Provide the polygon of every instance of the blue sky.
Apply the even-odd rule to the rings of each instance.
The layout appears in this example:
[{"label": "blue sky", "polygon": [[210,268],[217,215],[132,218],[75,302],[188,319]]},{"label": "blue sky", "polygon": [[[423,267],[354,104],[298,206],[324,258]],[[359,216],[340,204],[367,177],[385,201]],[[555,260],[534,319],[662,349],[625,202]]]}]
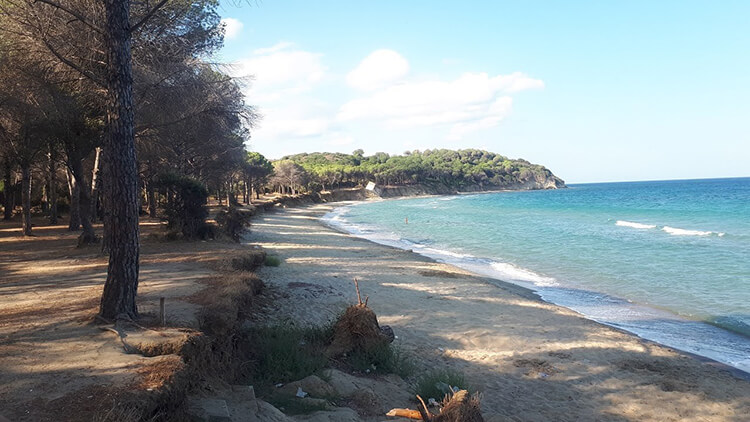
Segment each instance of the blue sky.
[{"label": "blue sky", "polygon": [[264,117],[252,134],[249,147],[271,158],[299,152],[364,150],[367,154],[433,148],[481,148],[542,164],[570,183],[587,182],[750,176],[750,1],[695,2],[691,1],[389,1],[370,2],[266,0],[223,4],[220,10],[228,28],[225,43],[216,60],[231,64],[230,71],[244,81],[247,99]]}]

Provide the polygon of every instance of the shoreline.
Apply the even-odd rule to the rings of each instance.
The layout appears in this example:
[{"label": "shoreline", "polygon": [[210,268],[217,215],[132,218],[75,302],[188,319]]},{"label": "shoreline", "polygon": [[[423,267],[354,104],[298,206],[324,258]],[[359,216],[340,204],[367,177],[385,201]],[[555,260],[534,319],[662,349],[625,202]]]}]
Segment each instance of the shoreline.
[{"label": "shoreline", "polygon": [[[684,420],[710,418],[719,420],[750,411],[750,385],[744,372],[723,364],[646,340],[624,330],[584,318],[581,314],[544,301],[531,290],[511,283],[473,275],[466,271],[421,255],[356,237],[327,226],[319,218],[337,204],[325,204],[265,214],[257,218],[249,238],[284,260],[280,267],[263,269],[262,278],[283,291],[275,312],[278,318],[313,324],[325,322],[352,300],[351,278],[358,276],[363,290],[382,323],[391,325],[399,337],[398,344],[429,367],[446,365],[464,372],[472,384],[485,393],[484,412],[525,419],[567,420],[618,419],[614,415],[628,415],[640,420]],[[669,410],[663,409],[663,402],[676,400],[683,404]],[[734,396],[725,413],[714,406]],[[570,411],[570,419],[559,416]],[[512,405],[507,402],[509,396],[516,400]],[[297,305],[307,299],[306,307]]]},{"label": "shoreline", "polygon": [[[478,267],[473,265],[463,265],[459,262],[455,262],[448,256],[441,257],[439,253],[426,254],[410,248],[406,245],[399,245],[397,241],[392,242],[359,234],[355,231],[349,231],[347,227],[352,228],[356,226],[345,221],[337,222],[335,214],[337,210],[347,207],[368,202],[366,201],[348,201],[335,206],[330,212],[319,217],[322,224],[336,231],[380,245],[414,253],[437,262],[453,266],[469,272],[478,277],[486,278],[490,284],[502,283],[515,286],[528,291],[544,302],[570,310],[586,319],[623,332],[649,342],[665,347],[671,348],[704,361],[713,363],[724,367],[743,379],[750,381],[750,368],[744,368],[736,366],[712,356],[721,352],[709,350],[709,356],[682,347],[676,343],[670,344],[664,340],[670,340],[670,332],[658,332],[654,327],[633,325],[634,331],[620,325],[616,322],[611,322],[600,316],[587,314],[577,309],[575,303],[559,303],[544,296],[555,296],[557,290],[566,291],[571,288],[565,286],[555,287],[536,286],[533,282],[516,282],[507,280],[498,275],[488,274]],[[708,330],[715,329],[728,338],[736,337],[747,341],[749,337],[708,321],[685,318],[667,309],[638,303],[602,292],[584,289],[584,291],[594,295],[604,295],[628,304],[636,309],[643,309],[651,315],[665,314],[670,317],[666,321],[675,321],[682,324],[696,325]],[[657,339],[647,337],[649,332],[662,334],[662,342],[656,334]],[[379,200],[415,199],[411,198],[383,198]],[[450,197],[450,195],[431,195],[423,197]],[[700,345],[700,343],[691,344],[682,344],[686,347]],[[564,297],[557,297],[561,299],[568,299]],[[333,218],[326,219],[329,215]]]}]

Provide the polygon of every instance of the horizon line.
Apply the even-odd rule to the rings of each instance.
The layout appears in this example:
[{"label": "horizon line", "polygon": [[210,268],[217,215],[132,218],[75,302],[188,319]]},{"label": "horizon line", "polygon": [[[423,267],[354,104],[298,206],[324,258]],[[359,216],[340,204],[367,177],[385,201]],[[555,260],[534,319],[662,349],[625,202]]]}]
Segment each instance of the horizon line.
[{"label": "horizon line", "polygon": [[627,183],[650,182],[658,182],[681,181],[690,181],[713,180],[738,179],[745,179],[750,178],[750,175],[746,176],[732,176],[710,177],[688,178],[660,179],[629,180],[598,181],[588,182],[566,182],[566,185],[598,184],[613,183]]}]

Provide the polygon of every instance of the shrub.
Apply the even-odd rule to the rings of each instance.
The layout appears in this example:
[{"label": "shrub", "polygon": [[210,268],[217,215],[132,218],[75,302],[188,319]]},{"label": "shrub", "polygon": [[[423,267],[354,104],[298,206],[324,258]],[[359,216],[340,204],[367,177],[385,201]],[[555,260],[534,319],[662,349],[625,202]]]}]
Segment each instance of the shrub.
[{"label": "shrub", "polygon": [[192,178],[171,173],[158,176],[157,183],[160,188],[167,190],[167,194],[170,199],[165,209],[165,213],[167,220],[167,229],[180,231],[186,239],[203,239],[213,237],[213,231],[206,222],[208,212],[205,207],[208,196],[208,191],[202,183]]},{"label": "shrub", "polygon": [[231,259],[231,268],[238,271],[253,271],[262,265],[266,259],[266,252],[262,250],[253,250]]},{"label": "shrub", "polygon": [[331,336],[329,327],[299,328],[288,323],[274,326],[257,327],[250,330],[247,337],[253,346],[255,367],[253,373],[254,380],[266,385],[281,382],[287,382],[301,379],[320,371],[327,366],[328,360],[324,353],[323,343]]},{"label": "shrub", "polygon": [[362,372],[366,372],[380,374],[396,374],[403,378],[410,376],[414,371],[415,367],[413,362],[400,348],[387,343],[382,344],[366,350],[355,350],[348,355],[346,361],[353,369]]},{"label": "shrub", "polygon": [[216,221],[221,231],[235,241],[239,242],[242,234],[247,226],[249,226],[252,213],[248,211],[231,206],[228,210],[221,210],[216,217]]},{"label": "shrub", "polygon": [[414,392],[425,400],[429,398],[433,398],[438,401],[442,400],[450,391],[450,387],[471,391],[465,379],[463,373],[450,369],[443,369],[430,372],[418,379]]},{"label": "shrub", "polygon": [[267,256],[265,259],[264,265],[266,266],[277,267],[281,264],[281,259],[275,256]]}]

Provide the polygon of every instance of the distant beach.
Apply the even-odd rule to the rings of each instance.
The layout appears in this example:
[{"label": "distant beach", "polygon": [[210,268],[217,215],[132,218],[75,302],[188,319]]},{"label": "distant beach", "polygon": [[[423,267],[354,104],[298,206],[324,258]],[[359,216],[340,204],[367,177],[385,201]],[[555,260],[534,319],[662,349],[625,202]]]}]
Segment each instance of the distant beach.
[{"label": "distant beach", "polygon": [[352,279],[358,277],[363,293],[383,324],[392,325],[397,337],[396,344],[427,367],[448,365],[465,373],[470,383],[483,393],[482,407],[489,420],[512,418],[520,420],[735,420],[750,413],[750,383],[723,365],[699,359],[584,318],[572,311],[540,300],[531,291],[512,284],[497,282],[407,251],[380,245],[342,233],[324,225],[319,219],[333,208],[329,205],[317,205],[306,208],[294,208],[266,214],[256,220],[248,240],[261,245],[282,260],[280,267],[265,267],[261,273],[263,279],[280,291],[270,317],[302,324],[318,324],[329,320],[355,299]]}]

